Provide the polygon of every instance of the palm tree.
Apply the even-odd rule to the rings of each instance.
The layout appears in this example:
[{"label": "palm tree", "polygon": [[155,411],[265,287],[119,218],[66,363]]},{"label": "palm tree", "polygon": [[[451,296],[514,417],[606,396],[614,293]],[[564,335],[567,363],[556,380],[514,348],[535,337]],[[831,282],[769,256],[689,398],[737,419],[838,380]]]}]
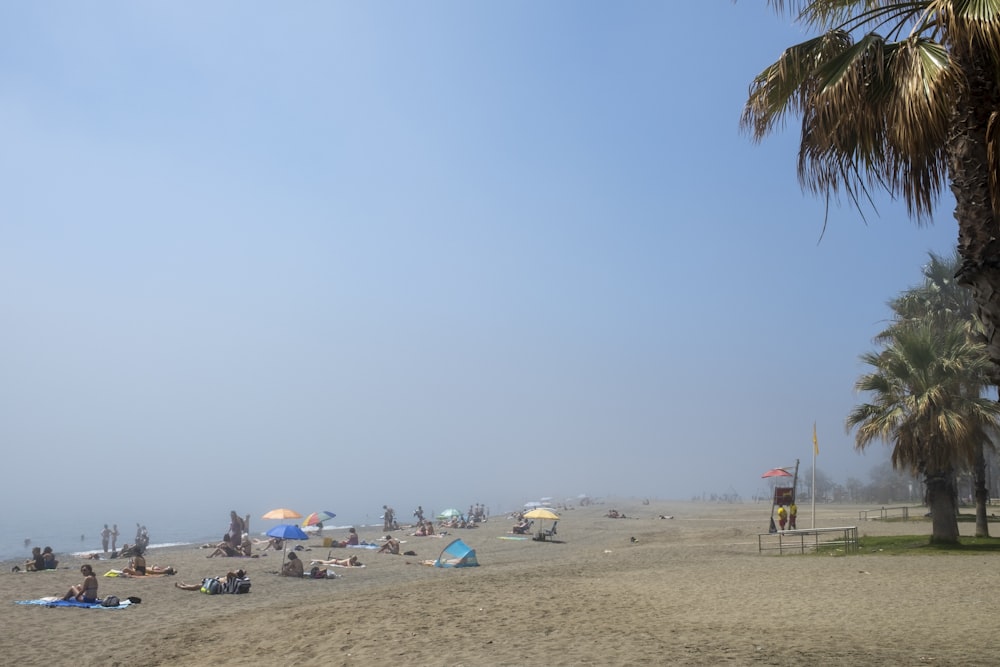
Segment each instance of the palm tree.
[{"label": "palm tree", "polygon": [[778,13],[789,12],[798,22],[818,31],[818,36],[786,49],[778,60],[754,79],[740,124],[759,142],[792,114],[802,116],[798,172],[803,188],[830,198],[844,193],[858,208],[875,187],[904,199],[909,213],[918,223],[930,221],[940,194],[946,184],[954,194],[961,265],[958,282],[971,288],[984,327],[988,355],[1000,372],[1000,246],[997,221],[1000,208],[1000,57],[1000,0],[767,0]]},{"label": "palm tree", "polygon": [[901,328],[893,334],[891,342],[879,353],[866,353],[861,359],[874,370],[858,378],[855,389],[870,394],[872,402],[856,405],[846,420],[847,430],[856,429],[856,449],[863,450],[878,439],[893,445],[891,460],[895,468],[908,468],[912,473],[923,475],[932,517],[932,542],[953,543],[958,541],[958,528],[952,474],[956,466],[971,463],[986,431],[995,428],[1000,418],[1000,405],[981,396],[979,391],[991,365],[978,344],[970,342],[960,323],[945,328],[925,322]]},{"label": "palm tree", "polygon": [[[885,342],[890,341],[900,328],[925,323],[938,327],[960,326],[971,343],[982,342],[981,326],[970,292],[957,285],[954,278],[960,263],[957,253],[949,259],[929,252],[929,262],[922,269],[924,279],[921,285],[908,289],[890,303],[895,316],[893,324],[875,339]],[[989,537],[987,513],[988,491],[986,481],[986,468],[985,447],[993,447],[991,439],[987,438],[978,444],[972,468],[975,486],[976,514],[976,537]],[[997,379],[988,380],[987,384],[998,385]],[[981,352],[985,355],[985,347],[980,345]]]}]

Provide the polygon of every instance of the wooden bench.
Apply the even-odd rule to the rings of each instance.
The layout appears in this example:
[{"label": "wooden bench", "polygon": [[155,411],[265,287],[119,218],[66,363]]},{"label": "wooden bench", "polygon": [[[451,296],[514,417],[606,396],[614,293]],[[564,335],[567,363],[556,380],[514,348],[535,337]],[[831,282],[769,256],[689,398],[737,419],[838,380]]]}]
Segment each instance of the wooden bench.
[{"label": "wooden bench", "polygon": [[[855,554],[859,551],[857,526],[837,527],[789,530],[758,534],[758,553],[777,551],[779,555],[787,552],[804,554],[808,550],[812,551],[829,548],[842,549],[845,554]],[[821,537],[829,538],[821,541]]]}]

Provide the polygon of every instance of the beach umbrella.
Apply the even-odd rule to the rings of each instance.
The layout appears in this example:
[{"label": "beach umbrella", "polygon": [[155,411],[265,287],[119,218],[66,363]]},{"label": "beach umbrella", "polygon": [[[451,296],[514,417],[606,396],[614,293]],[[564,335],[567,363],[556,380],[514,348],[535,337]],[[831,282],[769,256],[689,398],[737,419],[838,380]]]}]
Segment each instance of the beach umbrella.
[{"label": "beach umbrella", "polygon": [[300,540],[308,540],[308,536],[298,525],[292,524],[282,524],[269,529],[266,533],[267,536],[282,539],[283,552],[282,559],[282,568],[284,563],[287,547],[287,540],[293,539]]},{"label": "beach umbrella", "polygon": [[302,518],[302,515],[292,509],[280,508],[279,509],[275,509],[268,512],[261,517],[264,519],[271,519],[282,520]]},{"label": "beach umbrella", "polygon": [[525,509],[526,508],[537,508],[542,506],[542,503],[535,501],[529,501],[524,504]]},{"label": "beach umbrella", "polygon": [[786,470],[782,468],[777,468],[766,471],[761,477],[763,478],[784,477],[792,477],[793,475]]},{"label": "beach umbrella", "polygon": [[320,523],[323,523],[336,517],[336,513],[324,510],[322,511],[314,512],[308,515],[303,521],[301,525],[304,526],[314,526]]},{"label": "beach umbrella", "polygon": [[458,509],[452,508],[448,508],[439,513],[437,516],[438,519],[449,519],[462,516],[462,513]]},{"label": "beach umbrella", "polygon": [[283,524],[270,528],[266,533],[267,536],[278,538],[285,540],[292,539],[307,540],[308,536],[298,525],[292,524]]},{"label": "beach umbrella", "polygon": [[[541,521],[548,520],[556,521],[561,517],[549,508],[537,508],[523,514],[524,518]],[[542,538],[542,525],[540,522],[539,527],[539,538]]]}]

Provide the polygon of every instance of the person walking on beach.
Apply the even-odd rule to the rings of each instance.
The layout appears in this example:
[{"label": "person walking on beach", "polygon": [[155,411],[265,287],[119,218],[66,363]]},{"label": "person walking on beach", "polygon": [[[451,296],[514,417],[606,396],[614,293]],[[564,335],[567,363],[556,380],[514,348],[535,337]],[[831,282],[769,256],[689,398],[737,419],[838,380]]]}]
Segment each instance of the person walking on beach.
[{"label": "person walking on beach", "polygon": [[789,530],[796,530],[797,506],[793,501],[789,508],[788,518]]},{"label": "person walking on beach", "polygon": [[390,507],[386,505],[383,505],[384,514],[383,515],[384,527],[384,531],[389,531],[393,529],[394,515],[394,510]]},{"label": "person walking on beach", "polygon": [[111,530],[109,529],[108,524],[104,524],[103,531],[102,529],[101,534],[102,548],[104,553],[107,554],[109,550],[109,542],[111,534]]}]

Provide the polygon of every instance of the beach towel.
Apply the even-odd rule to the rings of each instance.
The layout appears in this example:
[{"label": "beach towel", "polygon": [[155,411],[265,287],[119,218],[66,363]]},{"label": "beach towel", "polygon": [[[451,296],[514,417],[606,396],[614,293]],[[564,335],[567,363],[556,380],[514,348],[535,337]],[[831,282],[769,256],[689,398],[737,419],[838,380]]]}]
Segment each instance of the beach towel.
[{"label": "beach towel", "polygon": [[102,606],[101,601],[90,603],[82,602],[74,600],[62,600],[58,598],[47,597],[33,600],[25,600],[15,601],[15,604],[24,605],[34,605],[50,607],[72,607],[90,609],[124,609],[128,607],[132,604],[129,600],[121,600],[119,606],[109,607]]}]

